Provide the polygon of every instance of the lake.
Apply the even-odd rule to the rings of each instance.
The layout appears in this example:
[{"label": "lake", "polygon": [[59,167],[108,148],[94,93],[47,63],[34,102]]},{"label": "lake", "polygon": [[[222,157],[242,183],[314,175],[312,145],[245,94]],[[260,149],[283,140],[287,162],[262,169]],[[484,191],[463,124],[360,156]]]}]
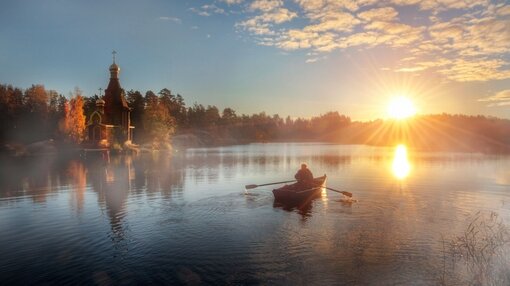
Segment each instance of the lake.
[{"label": "lake", "polygon": [[[180,150],[172,157],[147,154],[134,157],[112,156],[109,162],[99,159],[78,160],[55,157],[3,158],[0,164],[0,284],[76,284],[121,285],[158,283],[192,285],[206,284],[367,285],[438,285],[438,281],[470,279],[474,268],[459,266],[460,271],[445,271],[452,263],[447,250],[450,241],[465,234],[474,217],[494,216],[503,226],[510,225],[510,156],[457,153],[423,153],[407,149],[403,146],[390,148],[314,143],[274,143]],[[291,180],[302,162],[306,162],[316,177],[327,173],[327,187],[354,193],[351,201],[337,193],[323,190],[321,197],[296,207],[275,204],[271,190],[279,185],[245,190],[245,185]],[[507,260],[494,261],[489,276],[507,283],[510,272]]]}]

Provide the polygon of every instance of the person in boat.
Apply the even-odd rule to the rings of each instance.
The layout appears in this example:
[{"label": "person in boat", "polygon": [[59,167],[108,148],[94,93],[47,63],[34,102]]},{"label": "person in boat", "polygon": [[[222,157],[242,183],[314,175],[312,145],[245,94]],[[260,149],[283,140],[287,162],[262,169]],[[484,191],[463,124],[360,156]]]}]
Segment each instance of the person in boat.
[{"label": "person in boat", "polygon": [[308,188],[309,187],[314,187],[314,183],[313,179],[314,179],[312,172],[307,168],[307,164],[303,163],[302,162],[301,167],[295,175],[295,179],[297,180],[297,184],[300,186]]}]

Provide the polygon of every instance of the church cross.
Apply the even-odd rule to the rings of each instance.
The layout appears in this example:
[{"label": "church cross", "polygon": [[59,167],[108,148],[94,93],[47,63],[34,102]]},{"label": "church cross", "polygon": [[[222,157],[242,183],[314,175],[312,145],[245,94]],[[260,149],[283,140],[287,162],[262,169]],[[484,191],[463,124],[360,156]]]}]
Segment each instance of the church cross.
[{"label": "church cross", "polygon": [[112,51],[113,59],[113,63],[115,63],[115,55],[118,53],[114,50]]},{"label": "church cross", "polygon": [[104,89],[100,88],[98,89],[99,91],[99,97],[103,96],[102,95],[102,90]]}]

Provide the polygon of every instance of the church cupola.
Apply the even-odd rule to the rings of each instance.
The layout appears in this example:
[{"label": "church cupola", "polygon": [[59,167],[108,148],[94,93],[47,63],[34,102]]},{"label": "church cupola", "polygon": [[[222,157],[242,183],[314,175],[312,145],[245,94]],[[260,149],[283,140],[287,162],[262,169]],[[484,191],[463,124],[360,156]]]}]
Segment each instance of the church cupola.
[{"label": "church cupola", "polygon": [[113,56],[113,62],[111,66],[109,68],[110,74],[110,78],[113,79],[118,79],[118,75],[120,71],[120,67],[115,63],[115,56],[116,52],[114,51],[112,52]]},{"label": "church cupola", "polygon": [[96,108],[99,113],[104,114],[104,110],[105,102],[103,99],[99,98],[100,99],[96,100]]}]

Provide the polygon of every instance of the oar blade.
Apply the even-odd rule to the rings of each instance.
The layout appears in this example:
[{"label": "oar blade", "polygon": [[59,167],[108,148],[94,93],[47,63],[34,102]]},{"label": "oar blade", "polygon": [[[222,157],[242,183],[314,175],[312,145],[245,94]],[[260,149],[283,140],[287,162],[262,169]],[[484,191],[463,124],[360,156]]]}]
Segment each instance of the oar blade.
[{"label": "oar blade", "polygon": [[344,191],[341,192],[341,193],[346,196],[348,197],[352,197],[354,195],[352,193]]},{"label": "oar blade", "polygon": [[344,191],[342,191],[328,187],[325,187],[326,189],[339,193],[343,194],[344,196],[351,197],[353,196],[352,193]]},{"label": "oar blade", "polygon": [[245,189],[250,190],[248,189],[253,189],[259,186],[255,184],[249,184],[251,185],[247,185],[246,184]]}]

